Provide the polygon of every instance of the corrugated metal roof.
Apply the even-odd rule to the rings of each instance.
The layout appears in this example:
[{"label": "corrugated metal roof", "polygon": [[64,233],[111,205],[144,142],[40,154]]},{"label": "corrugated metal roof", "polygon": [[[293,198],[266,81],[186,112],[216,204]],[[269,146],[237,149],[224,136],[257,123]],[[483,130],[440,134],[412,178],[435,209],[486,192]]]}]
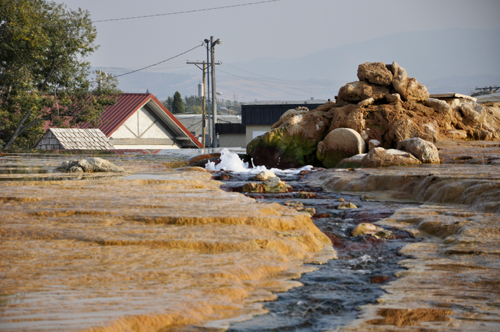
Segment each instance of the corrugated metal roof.
[{"label": "corrugated metal roof", "polygon": [[[114,132],[133,114],[150,99],[151,94],[139,93],[125,93],[120,95],[115,105],[107,106],[100,119],[97,127],[108,137]],[[82,124],[80,128],[88,128],[90,124]]]}]

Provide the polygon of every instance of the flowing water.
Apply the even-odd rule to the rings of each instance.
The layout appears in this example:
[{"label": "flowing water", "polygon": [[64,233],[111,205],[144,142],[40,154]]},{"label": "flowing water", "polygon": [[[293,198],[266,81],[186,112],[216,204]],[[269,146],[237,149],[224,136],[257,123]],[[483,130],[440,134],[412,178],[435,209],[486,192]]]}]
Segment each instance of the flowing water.
[{"label": "flowing water", "polygon": [[[292,186],[293,191],[285,194],[246,194],[260,201],[269,202],[277,202],[281,204],[300,203],[306,208],[313,207],[316,211],[314,222],[317,227],[330,237],[339,256],[337,260],[331,260],[314,271],[303,275],[299,281],[304,285],[279,295],[277,300],[266,304],[265,307],[270,314],[257,316],[251,320],[230,325],[229,331],[326,331],[342,326],[355,319],[358,314],[358,308],[368,303],[374,303],[384,293],[380,286],[395,279],[395,273],[400,269],[398,262],[403,259],[398,250],[405,244],[418,241],[409,233],[392,228],[393,236],[387,240],[366,236],[351,237],[352,229],[360,223],[374,222],[391,215],[397,210],[415,204],[391,202],[386,203],[363,201],[359,196],[326,192],[319,188],[311,188],[296,175],[282,174],[278,173],[282,179]],[[227,190],[237,190],[244,180],[249,180],[244,176],[232,176],[226,183]],[[356,209],[340,210],[336,209],[342,200],[356,205]]]},{"label": "flowing water", "polygon": [[[73,156],[55,155],[9,154],[0,156],[0,290],[0,331],[220,331],[380,331],[467,330],[496,331],[500,329],[500,220],[500,169],[493,165],[434,166],[345,171],[307,169],[277,174],[292,186],[292,191],[280,194],[242,194],[240,189],[253,175],[236,161],[238,173],[222,171],[213,163],[214,176],[224,182],[211,180],[212,175],[198,168],[175,169],[192,151],[155,155],[100,155],[127,170],[124,174],[68,174],[55,172],[56,166]],[[353,237],[351,231],[358,223],[376,223],[393,233],[387,240],[366,236]],[[289,202],[298,202],[317,211],[311,220],[304,212],[296,211]],[[338,210],[341,198],[356,205],[356,209]]]}]

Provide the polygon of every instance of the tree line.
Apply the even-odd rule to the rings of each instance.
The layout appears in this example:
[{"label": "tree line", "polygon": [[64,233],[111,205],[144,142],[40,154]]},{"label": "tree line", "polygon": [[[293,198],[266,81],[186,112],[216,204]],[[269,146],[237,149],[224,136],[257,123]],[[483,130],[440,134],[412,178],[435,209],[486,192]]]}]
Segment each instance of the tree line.
[{"label": "tree line", "polygon": [[[172,97],[170,96],[162,102],[165,107],[173,114],[202,114],[203,106],[202,98],[198,97],[194,95],[182,97],[180,93],[177,90]],[[241,103],[236,101],[224,100],[219,100],[218,98],[217,103],[218,109],[217,114],[226,114],[237,115],[241,114]]]}]

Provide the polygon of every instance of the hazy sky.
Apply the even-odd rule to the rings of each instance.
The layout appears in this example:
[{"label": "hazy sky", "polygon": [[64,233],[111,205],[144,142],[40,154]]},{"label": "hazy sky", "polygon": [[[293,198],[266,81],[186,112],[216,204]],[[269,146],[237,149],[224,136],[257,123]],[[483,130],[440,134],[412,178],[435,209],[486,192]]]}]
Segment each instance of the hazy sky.
[{"label": "hazy sky", "polygon": [[[95,23],[98,31],[97,43],[101,46],[90,58],[93,67],[122,67],[134,69],[149,65],[174,56],[200,44],[202,40],[213,36],[222,40],[222,44],[216,46],[216,59],[228,63],[232,63],[265,57],[282,57],[293,58],[347,43],[357,42],[398,32],[458,28],[491,29],[500,28],[500,0],[421,0],[415,1],[395,0],[281,0],[255,5],[201,12],[110,22]],[[263,0],[58,0],[73,9],[80,8],[89,10],[94,21],[135,16],[160,14],[258,2]],[[202,47],[155,68],[162,71],[179,70],[186,66],[186,60],[206,60],[206,51]]]}]

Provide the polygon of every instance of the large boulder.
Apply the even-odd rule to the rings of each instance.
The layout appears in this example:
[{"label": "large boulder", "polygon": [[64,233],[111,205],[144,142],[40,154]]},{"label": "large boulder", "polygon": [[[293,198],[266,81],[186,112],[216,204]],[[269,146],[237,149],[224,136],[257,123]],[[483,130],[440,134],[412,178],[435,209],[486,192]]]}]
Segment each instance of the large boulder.
[{"label": "large boulder", "polygon": [[291,168],[317,164],[316,153],[317,144],[322,141],[326,131],[329,127],[330,121],[318,112],[310,112],[302,114],[296,115],[287,120],[283,125],[253,139],[247,146],[247,154],[252,158],[255,165],[263,165],[269,168]]},{"label": "large boulder", "polygon": [[309,112],[309,109],[305,107],[298,107],[295,109],[291,109],[287,110],[284,114],[282,114],[280,118],[277,122],[272,125],[271,129],[273,129],[277,128],[283,124],[291,118],[291,117]]},{"label": "large boulder", "polygon": [[323,166],[327,168],[333,168],[342,160],[364,152],[366,149],[366,145],[360,134],[354,130],[349,128],[339,128],[328,133],[324,140],[318,143],[317,150],[317,157],[319,161],[321,161]]},{"label": "large boulder", "polygon": [[374,167],[391,166],[395,166],[412,165],[421,164],[421,162],[410,153],[394,149],[385,150],[384,148],[378,147],[368,152],[361,162],[361,167]]},{"label": "large boulder", "polygon": [[[500,138],[500,104],[491,102],[480,105],[474,102],[465,102],[460,105],[458,111],[462,116],[462,123],[456,125],[457,129],[461,129],[466,130],[469,136],[479,140],[491,140]],[[461,117],[457,114],[457,118]]]},{"label": "large boulder", "polygon": [[392,85],[393,76],[392,72],[386,68],[385,63],[381,62],[372,62],[374,63],[367,62],[359,65],[357,75],[360,81],[367,81],[371,83],[386,86]]},{"label": "large boulder", "polygon": [[423,163],[440,163],[439,153],[435,145],[432,143],[417,137],[415,138],[408,139],[400,142],[397,147],[398,150],[409,152]]},{"label": "large boulder", "polygon": [[389,128],[386,134],[386,141],[390,141],[392,146],[396,145],[401,141],[415,137],[420,137],[428,141],[437,142],[437,132],[432,130],[432,127],[425,127],[423,123],[419,123],[415,122],[415,120],[408,117],[401,117],[401,118],[389,124]]},{"label": "large boulder", "polygon": [[470,121],[475,122],[479,122],[481,117],[481,114],[484,108],[479,105],[471,103],[463,103],[461,106],[461,110],[464,117]]},{"label": "large boulder", "polygon": [[445,101],[433,98],[429,98],[425,101],[424,105],[433,109],[438,113],[440,114],[449,115],[452,111],[452,109],[450,105]]},{"label": "large boulder", "polygon": [[424,84],[419,84],[415,78],[409,78],[405,69],[401,67],[394,61],[391,66],[393,75],[393,79],[392,84],[395,90],[402,96],[404,100],[417,102],[424,101],[428,99],[430,95],[426,88]]},{"label": "large boulder", "polygon": [[388,87],[378,85],[369,83],[364,81],[357,81],[355,82],[347,83],[346,85],[340,88],[338,95],[338,99],[345,101],[358,103],[359,102],[369,98],[376,100],[383,98],[389,93]]},{"label": "large boulder", "polygon": [[362,167],[361,163],[363,159],[366,155],[366,153],[362,154],[358,154],[353,156],[349,158],[344,159],[337,164],[336,167],[339,168],[353,168]]},{"label": "large boulder", "polygon": [[333,130],[339,128],[350,128],[360,133],[365,129],[365,113],[364,107],[354,104],[349,104],[342,107],[333,108],[328,112],[324,115],[331,120],[331,124],[327,132],[327,134]]},{"label": "large boulder", "polygon": [[85,172],[124,172],[124,169],[115,165],[107,160],[100,158],[89,158],[85,159],[76,159],[65,161],[56,169],[60,171],[76,173]]}]

